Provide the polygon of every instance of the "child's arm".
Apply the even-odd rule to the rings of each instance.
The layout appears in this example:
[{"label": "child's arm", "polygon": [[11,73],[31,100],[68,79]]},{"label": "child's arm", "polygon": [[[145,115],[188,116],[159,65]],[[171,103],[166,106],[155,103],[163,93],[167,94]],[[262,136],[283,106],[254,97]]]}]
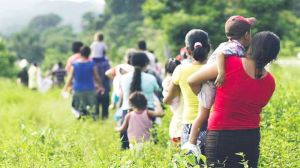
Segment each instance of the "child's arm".
[{"label": "child's arm", "polygon": [[115,131],[120,132],[126,131],[128,127],[130,115],[130,113],[129,113],[127,114],[126,114],[123,124],[119,127],[115,127]]},{"label": "child's arm", "polygon": [[116,68],[111,68],[105,72],[105,74],[108,78],[113,79],[115,77],[116,73],[115,70],[116,72]]},{"label": "child's arm", "polygon": [[96,83],[96,88],[98,93],[103,94],[104,94],[105,90],[103,86],[100,77],[99,79],[99,75],[96,67],[94,65],[93,72],[94,79]]},{"label": "child's arm", "polygon": [[167,90],[168,90],[167,94],[164,96],[163,101],[165,103],[170,104],[174,98],[180,95],[180,88],[177,84],[176,86],[173,82],[170,82],[169,86]]},{"label": "child's arm", "polygon": [[164,116],[164,112],[162,107],[158,99],[156,97],[155,101],[156,99],[155,104],[155,111],[148,110],[147,112],[148,112],[149,117],[162,117]]},{"label": "child's arm", "polygon": [[218,87],[222,85],[224,81],[225,67],[224,68],[225,64],[225,55],[223,53],[219,53],[216,57],[217,67],[218,71],[218,75],[215,81],[216,86]]}]

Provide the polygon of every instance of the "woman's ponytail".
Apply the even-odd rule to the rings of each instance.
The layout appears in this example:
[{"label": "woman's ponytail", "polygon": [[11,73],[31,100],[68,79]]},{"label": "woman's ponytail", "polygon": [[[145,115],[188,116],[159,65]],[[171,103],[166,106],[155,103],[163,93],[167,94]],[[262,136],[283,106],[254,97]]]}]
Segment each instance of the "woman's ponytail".
[{"label": "woman's ponytail", "polygon": [[130,86],[130,93],[136,92],[137,91],[141,91],[141,68],[139,67],[135,67],[133,77],[132,82]]},{"label": "woman's ponytail", "polygon": [[[149,60],[147,56],[144,52],[133,52],[131,57],[130,60],[130,64],[135,67],[132,81],[130,85],[130,93],[132,93],[136,91],[142,91],[141,83],[142,84],[141,78],[142,74],[143,67],[144,68],[149,64]],[[147,82],[146,80],[145,82]]]},{"label": "woman's ponytail", "polygon": [[257,33],[253,38],[252,38],[250,46],[250,57],[254,60],[255,64],[255,77],[256,79],[260,79],[262,77],[264,68],[267,64],[276,59],[280,49],[280,41],[279,37],[275,34],[269,31],[265,31]]}]

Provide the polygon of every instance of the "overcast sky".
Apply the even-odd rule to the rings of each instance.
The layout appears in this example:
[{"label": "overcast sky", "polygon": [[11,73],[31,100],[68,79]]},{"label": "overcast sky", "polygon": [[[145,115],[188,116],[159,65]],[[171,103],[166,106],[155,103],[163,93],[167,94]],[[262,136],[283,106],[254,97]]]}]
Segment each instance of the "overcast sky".
[{"label": "overcast sky", "polygon": [[51,13],[55,13],[60,15],[63,19],[64,23],[71,24],[76,28],[80,27],[81,17],[86,11],[102,12],[104,8],[104,4],[105,4],[104,0],[0,0],[0,34],[4,34],[13,32],[18,31],[28,23],[30,19],[37,15]]}]

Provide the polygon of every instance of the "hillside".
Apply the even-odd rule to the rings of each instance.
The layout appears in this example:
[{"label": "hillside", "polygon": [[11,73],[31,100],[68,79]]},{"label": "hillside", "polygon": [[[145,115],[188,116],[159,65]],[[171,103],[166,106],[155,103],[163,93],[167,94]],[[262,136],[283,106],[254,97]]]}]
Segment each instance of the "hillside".
[{"label": "hillside", "polygon": [[0,34],[9,34],[15,32],[19,30],[29,22],[34,16],[42,14],[53,13],[59,14],[63,19],[65,24],[71,24],[77,32],[79,31],[81,26],[81,16],[88,11],[92,11],[100,13],[103,12],[104,6],[104,1],[100,0],[88,0],[83,2],[79,2],[62,0],[29,0],[23,1],[13,0],[9,1],[5,0],[0,0],[1,11],[0,20]]}]

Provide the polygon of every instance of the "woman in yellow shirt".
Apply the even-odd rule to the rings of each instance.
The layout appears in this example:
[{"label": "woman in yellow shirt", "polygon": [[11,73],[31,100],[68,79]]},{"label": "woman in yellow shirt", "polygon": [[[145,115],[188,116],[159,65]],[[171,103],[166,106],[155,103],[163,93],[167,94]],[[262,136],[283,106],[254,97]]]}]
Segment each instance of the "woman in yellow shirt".
[{"label": "woman in yellow shirt", "polygon": [[[164,103],[170,103],[175,97],[181,93],[183,98],[183,113],[182,120],[183,128],[181,140],[182,145],[188,142],[189,136],[191,129],[192,124],[196,117],[198,113],[199,103],[197,96],[193,93],[190,87],[187,82],[188,77],[195,72],[205,64],[207,59],[207,56],[210,50],[210,46],[208,36],[206,32],[200,29],[193,29],[188,32],[185,38],[185,42],[187,50],[188,50],[188,54],[192,56],[192,63],[177,66],[172,76],[172,81],[169,87],[169,92],[164,98]],[[203,148],[205,138],[206,134],[206,128],[200,133],[198,140],[198,144]]]}]

